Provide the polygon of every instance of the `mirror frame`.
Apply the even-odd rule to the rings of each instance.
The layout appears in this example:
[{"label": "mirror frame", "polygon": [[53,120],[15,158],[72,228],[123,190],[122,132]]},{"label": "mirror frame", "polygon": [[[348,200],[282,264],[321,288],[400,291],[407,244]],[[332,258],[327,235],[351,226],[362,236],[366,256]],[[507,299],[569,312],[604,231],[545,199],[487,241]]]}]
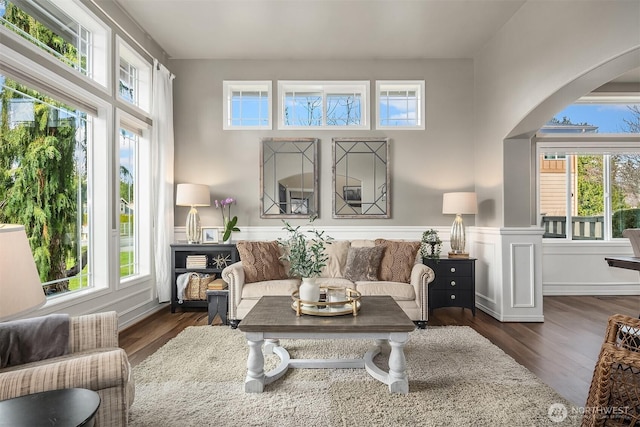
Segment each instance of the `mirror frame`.
[{"label": "mirror frame", "polygon": [[[332,218],[381,218],[391,218],[391,189],[390,172],[389,153],[390,155],[389,145],[390,139],[382,137],[378,138],[332,138],[332,155],[333,159],[332,170]],[[336,211],[337,197],[338,193],[336,187],[337,182],[336,176],[337,166],[337,147],[341,142],[354,143],[361,143],[365,144],[373,142],[382,142],[385,146],[385,164],[386,168],[385,177],[386,181],[385,206],[385,213],[379,214],[338,214]]]},{"label": "mirror frame", "polygon": [[[260,152],[260,218],[308,218],[312,215],[320,215],[319,204],[318,153],[319,138],[278,138],[266,137],[261,139]],[[310,211],[305,214],[295,214],[287,213],[269,214],[265,213],[265,207],[264,202],[265,198],[264,177],[265,160],[264,157],[265,153],[264,146],[270,142],[293,143],[307,143],[312,146],[313,160],[313,195],[311,198],[315,207],[315,211]],[[275,201],[275,193],[273,197]],[[301,151],[300,155],[303,155]]]}]

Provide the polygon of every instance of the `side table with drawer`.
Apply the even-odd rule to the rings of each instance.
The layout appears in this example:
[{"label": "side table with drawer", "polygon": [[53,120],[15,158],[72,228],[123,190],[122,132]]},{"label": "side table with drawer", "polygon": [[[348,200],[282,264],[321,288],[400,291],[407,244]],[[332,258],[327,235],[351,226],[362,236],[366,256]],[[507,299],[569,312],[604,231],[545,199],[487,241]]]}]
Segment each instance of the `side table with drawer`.
[{"label": "side table with drawer", "polygon": [[440,258],[439,260],[429,259],[423,259],[423,263],[431,268],[435,274],[435,279],[429,286],[429,299],[428,303],[430,312],[434,309],[444,307],[456,307],[469,308],[475,317],[475,258]]}]

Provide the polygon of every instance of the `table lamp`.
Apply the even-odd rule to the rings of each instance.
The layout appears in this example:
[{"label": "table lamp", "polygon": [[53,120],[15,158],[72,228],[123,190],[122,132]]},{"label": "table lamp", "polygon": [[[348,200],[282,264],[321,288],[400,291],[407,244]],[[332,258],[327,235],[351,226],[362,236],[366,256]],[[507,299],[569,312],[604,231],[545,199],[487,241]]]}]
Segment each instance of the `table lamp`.
[{"label": "table lamp", "polygon": [[449,258],[468,258],[469,254],[465,252],[466,237],[465,236],[465,229],[462,217],[462,214],[477,214],[477,198],[475,192],[452,192],[443,194],[443,214],[455,214],[456,217],[452,225],[450,240],[451,250],[449,253]]},{"label": "table lamp", "polygon": [[187,216],[186,223],[186,233],[188,244],[195,244],[200,243],[201,235],[201,229],[200,218],[196,206],[210,206],[210,199],[209,186],[200,184],[183,183],[177,185],[176,198],[176,206],[190,206],[190,210]]},{"label": "table lamp", "polygon": [[47,302],[27,237],[24,226],[13,224],[0,224],[0,322],[25,314],[38,308]]}]

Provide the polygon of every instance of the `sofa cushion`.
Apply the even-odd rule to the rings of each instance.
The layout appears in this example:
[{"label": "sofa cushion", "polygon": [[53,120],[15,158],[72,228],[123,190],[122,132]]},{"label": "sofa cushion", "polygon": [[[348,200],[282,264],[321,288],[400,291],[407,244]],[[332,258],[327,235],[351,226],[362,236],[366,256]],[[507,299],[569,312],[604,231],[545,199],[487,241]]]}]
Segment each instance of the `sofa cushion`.
[{"label": "sofa cushion", "polygon": [[356,290],[363,296],[371,296],[388,295],[397,301],[411,301],[415,300],[415,294],[414,287],[407,283],[383,281],[360,281],[356,283]]},{"label": "sofa cushion", "polygon": [[283,279],[279,280],[272,280],[249,283],[245,283],[242,288],[242,299],[259,299],[263,296],[290,296],[298,288],[300,281],[299,279]]},{"label": "sofa cushion", "polygon": [[284,264],[280,261],[281,252],[277,241],[239,241],[236,245],[242,264],[245,276],[245,282],[248,283],[260,282],[272,280],[286,279],[287,276]]},{"label": "sofa cushion", "polygon": [[347,240],[335,240],[330,243],[325,245],[324,253],[328,256],[325,266],[321,270],[320,278],[329,278],[344,277],[344,273],[346,265],[348,252],[351,243]]},{"label": "sofa cushion", "polygon": [[363,280],[370,281],[378,280],[378,271],[384,250],[384,246],[362,247],[352,247],[349,248],[344,276],[345,278],[354,282]]},{"label": "sofa cushion", "polygon": [[385,281],[409,283],[411,278],[411,271],[416,259],[416,255],[420,248],[420,242],[404,241],[394,241],[382,239],[377,239],[375,242],[377,246],[384,247],[384,252],[380,264],[378,276],[380,281]]}]

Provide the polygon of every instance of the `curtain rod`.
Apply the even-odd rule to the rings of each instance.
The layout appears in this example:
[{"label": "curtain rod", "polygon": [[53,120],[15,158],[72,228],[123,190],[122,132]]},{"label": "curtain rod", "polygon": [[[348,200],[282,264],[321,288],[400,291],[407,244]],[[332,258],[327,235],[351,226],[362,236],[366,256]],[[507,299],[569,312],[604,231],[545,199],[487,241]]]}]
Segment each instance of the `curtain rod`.
[{"label": "curtain rod", "polygon": [[[151,58],[152,62],[155,60],[159,62],[152,54],[125,29],[112,17],[98,4],[96,0],[89,0],[95,7],[101,11],[103,15],[107,17],[111,23],[115,26],[126,35],[129,39],[131,41],[143,51],[147,56]],[[114,2],[119,9],[142,31],[147,35],[146,31],[133,19],[133,17],[116,2]]]}]

